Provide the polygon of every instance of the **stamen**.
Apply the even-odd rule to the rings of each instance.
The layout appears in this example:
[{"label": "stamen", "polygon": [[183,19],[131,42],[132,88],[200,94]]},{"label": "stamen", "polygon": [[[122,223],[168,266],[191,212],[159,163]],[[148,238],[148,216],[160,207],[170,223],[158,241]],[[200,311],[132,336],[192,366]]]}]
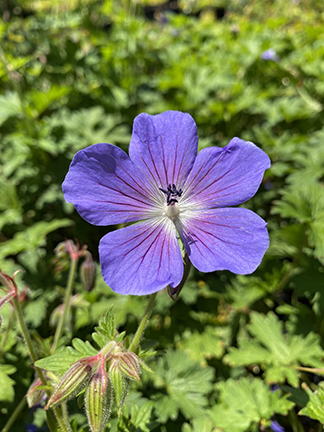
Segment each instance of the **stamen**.
[{"label": "stamen", "polygon": [[166,195],[167,201],[167,206],[172,205],[173,205],[176,203],[178,203],[177,199],[170,197],[181,197],[181,196],[183,192],[181,188],[178,191],[175,184],[174,185],[173,183],[171,188],[171,184],[169,184],[166,190],[162,188],[158,188]]}]

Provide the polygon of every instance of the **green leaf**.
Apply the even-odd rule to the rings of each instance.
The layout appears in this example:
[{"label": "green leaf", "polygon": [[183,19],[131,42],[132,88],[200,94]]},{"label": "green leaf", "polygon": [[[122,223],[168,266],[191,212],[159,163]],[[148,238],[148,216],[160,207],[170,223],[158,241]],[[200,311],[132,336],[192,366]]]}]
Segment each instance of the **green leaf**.
[{"label": "green leaf", "polygon": [[103,348],[110,340],[105,336],[99,333],[92,333],[92,339],[97,343],[98,347]]},{"label": "green leaf", "polygon": [[77,351],[84,356],[93,356],[97,354],[99,352],[94,348],[93,348],[89,341],[83,342],[81,339],[75,338],[72,340],[72,344],[76,351]]},{"label": "green leaf", "polygon": [[318,182],[313,181],[297,188],[293,187],[282,191],[283,196],[281,200],[275,202],[275,206],[273,209],[273,213],[279,213],[282,217],[295,219],[301,223],[306,223],[308,228],[307,232],[309,239],[314,248],[314,253],[317,258],[324,258],[324,201],[323,186]]},{"label": "green leaf", "polygon": [[131,419],[132,425],[134,425],[140,431],[146,432],[150,432],[151,429],[147,426],[150,422],[151,415],[154,405],[150,400],[143,405],[140,407],[136,406],[138,405],[133,405],[131,409]]},{"label": "green leaf", "polygon": [[38,222],[31,226],[27,228],[21,232],[16,233],[13,239],[7,241],[1,244],[0,253],[0,259],[3,259],[9,255],[15,255],[22,252],[37,248],[46,244],[45,239],[48,234],[53,231],[57,230],[59,228],[66,227],[72,225],[72,221],[68,219],[55,219],[49,222]]},{"label": "green leaf", "polygon": [[231,286],[228,287],[227,292],[232,301],[231,306],[238,309],[249,307],[254,303],[260,299],[266,296],[270,292],[274,292],[278,284],[278,276],[277,272],[272,274],[267,274],[262,278],[253,276],[249,276],[239,275],[233,280]]},{"label": "green leaf", "polygon": [[83,357],[73,349],[72,353],[68,348],[65,348],[64,351],[59,352],[48,357],[38,360],[35,365],[45,370],[52,371],[60,375],[64,374],[70,367],[72,363],[73,363]]},{"label": "green leaf", "polygon": [[104,316],[99,320],[99,326],[95,328],[96,332],[102,335],[110,340],[114,340],[116,331],[115,328],[115,323],[114,306],[112,305],[108,310]]},{"label": "green leaf", "polygon": [[289,393],[288,399],[296,404],[301,406],[305,406],[307,403],[309,399],[307,395],[303,390],[298,388],[298,389],[291,387],[287,385],[284,385],[281,387],[284,392]]},{"label": "green leaf", "polygon": [[209,326],[207,326],[202,333],[195,332],[191,333],[187,332],[181,340],[178,345],[178,347],[186,352],[194,361],[198,362],[202,362],[206,363],[206,360],[214,357],[219,358],[223,355],[224,349],[224,343],[220,336],[217,328]]},{"label": "green leaf", "polygon": [[256,312],[251,312],[251,322],[247,327],[253,338],[247,337],[241,337],[238,342],[239,348],[229,348],[229,354],[225,356],[224,360],[232,366],[245,366],[255,364],[260,364],[266,371],[265,376],[267,381],[277,383],[284,382],[286,378],[293,387],[298,387],[298,371],[293,368],[302,365],[306,365],[314,367],[321,367],[321,360],[324,354],[320,346],[318,336],[310,332],[305,338],[299,335],[294,335],[284,334],[283,325],[275,314],[271,312],[266,315],[260,314]]},{"label": "green leaf", "polygon": [[38,291],[33,291],[29,296],[32,301],[26,304],[24,308],[24,319],[27,324],[31,324],[35,327],[38,327],[43,322],[45,318],[47,313],[47,309],[48,305],[53,303],[53,301],[57,298],[59,294],[59,290],[48,291],[50,292],[45,292],[41,289],[37,290]]},{"label": "green leaf", "polygon": [[34,91],[26,95],[26,99],[30,101],[30,105],[28,110],[30,115],[33,117],[37,117],[55,101],[61,98],[70,92],[71,92],[72,88],[67,86],[63,87],[58,86],[54,84],[52,84],[50,89],[46,93],[42,91]]},{"label": "green leaf", "polygon": [[14,398],[14,389],[15,381],[8,377],[10,375],[16,372],[16,368],[14,366],[10,365],[0,365],[0,401],[12,402]]},{"label": "green leaf", "polygon": [[37,366],[45,370],[52,371],[60,375],[64,374],[69,368],[70,368],[71,364],[84,357],[96,355],[98,351],[94,349],[88,341],[84,342],[79,339],[73,339],[72,343],[74,348],[70,347],[66,347],[65,349],[50,356],[39,360],[35,364]]},{"label": "green leaf", "polygon": [[217,384],[220,394],[220,403],[211,409],[210,414],[215,422],[215,426],[221,428],[226,432],[244,432],[254,423],[258,423],[262,421],[270,419],[275,413],[285,415],[293,407],[294,403],[287,400],[288,395],[281,397],[279,390],[273,391],[259,378],[252,379],[242,378],[238,381],[231,379]]},{"label": "green leaf", "polygon": [[213,371],[209,366],[202,367],[197,363],[193,362],[184,352],[180,351],[176,352],[172,351],[168,351],[164,357],[160,359],[159,363],[155,369],[155,373],[152,377],[155,384],[158,388],[163,387],[168,395],[157,394],[154,398],[156,402],[155,409],[160,421],[164,423],[168,418],[175,419],[178,414],[179,409],[186,418],[193,418],[203,414],[207,403],[207,395],[210,391],[212,387]]},{"label": "green leaf", "polygon": [[307,405],[303,409],[299,411],[298,415],[304,415],[316,420],[324,424],[324,389],[320,386],[316,391],[312,392],[308,386],[303,382],[303,386],[309,398]]},{"label": "green leaf", "polygon": [[0,95],[0,126],[9,118],[15,116],[21,117],[23,114],[23,108],[21,102],[17,93],[12,92],[8,92],[8,93],[4,95]]},{"label": "green leaf", "polygon": [[188,423],[184,423],[182,427],[182,432],[210,432],[214,431],[213,425],[213,421],[207,416],[209,415],[204,415],[203,417],[199,417],[193,420],[192,424],[192,428]]}]

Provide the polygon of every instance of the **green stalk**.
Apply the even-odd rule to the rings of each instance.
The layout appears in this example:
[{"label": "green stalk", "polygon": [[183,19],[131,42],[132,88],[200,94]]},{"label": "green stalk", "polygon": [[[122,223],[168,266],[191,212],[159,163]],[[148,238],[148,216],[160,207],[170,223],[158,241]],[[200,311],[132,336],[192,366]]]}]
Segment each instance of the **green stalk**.
[{"label": "green stalk", "polygon": [[304,432],[304,429],[299,419],[294,410],[295,409],[291,409],[288,414],[289,422],[290,420],[290,425],[292,426],[293,432]]},{"label": "green stalk", "polygon": [[69,424],[69,420],[67,406],[65,402],[61,404],[61,407],[63,416],[65,423],[65,424]]},{"label": "green stalk", "polygon": [[14,321],[14,310],[11,308],[7,326],[6,327],[5,331],[1,338],[0,347],[0,359],[3,357],[6,343],[11,329],[12,325]]},{"label": "green stalk", "polygon": [[68,315],[70,298],[72,293],[73,284],[75,276],[77,265],[78,259],[71,258],[71,264],[69,272],[68,280],[65,292],[64,301],[64,306],[63,313],[61,316],[55,333],[53,345],[51,351],[52,355],[58,347],[59,342],[62,335],[64,326]]},{"label": "green stalk", "polygon": [[144,332],[149,319],[151,315],[154,303],[157,293],[153,293],[150,297],[150,298],[139,326],[135,334],[132,342],[129,348],[129,351],[133,351],[134,352]]},{"label": "green stalk", "polygon": [[[22,334],[28,349],[29,354],[33,364],[38,360],[34,347],[33,347],[31,339],[27,328],[23,318],[22,312],[19,301],[17,297],[15,297],[12,301],[14,306],[17,318],[19,322]],[[43,385],[47,385],[46,379],[41,369],[35,366],[35,368],[41,380]]]},{"label": "green stalk", "polygon": [[2,428],[1,432],[9,432],[9,431],[11,427],[17,419],[20,413],[24,408],[27,402],[27,400],[25,396],[24,396],[14,410],[11,415],[9,419],[6,423],[4,427]]},{"label": "green stalk", "polygon": [[[31,360],[34,365],[38,358],[32,343],[31,338],[25,323],[19,301],[16,296],[12,301],[21,330],[24,339],[28,349]],[[59,424],[63,432],[69,432],[70,430],[69,426],[66,426],[62,418],[61,411],[57,408],[55,408],[54,411]],[[47,381],[42,371],[39,367],[35,366],[35,369],[43,385],[47,386]],[[47,395],[50,396],[50,391],[46,390]],[[12,420],[15,421],[15,418]]]}]

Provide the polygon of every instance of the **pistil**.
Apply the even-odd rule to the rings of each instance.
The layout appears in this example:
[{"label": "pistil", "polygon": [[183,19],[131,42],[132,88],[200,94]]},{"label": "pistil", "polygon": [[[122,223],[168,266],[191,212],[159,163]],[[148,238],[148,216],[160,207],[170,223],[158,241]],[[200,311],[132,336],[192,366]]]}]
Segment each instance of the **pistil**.
[{"label": "pistil", "polygon": [[179,207],[180,206],[176,203],[171,204],[173,205],[165,205],[164,209],[166,216],[167,216],[172,220],[174,220],[178,215],[180,210]]}]

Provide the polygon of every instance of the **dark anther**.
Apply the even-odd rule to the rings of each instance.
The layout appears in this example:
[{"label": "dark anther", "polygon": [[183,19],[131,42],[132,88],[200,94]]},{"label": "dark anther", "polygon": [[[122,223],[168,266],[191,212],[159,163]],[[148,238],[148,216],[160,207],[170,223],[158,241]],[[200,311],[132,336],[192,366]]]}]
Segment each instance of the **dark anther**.
[{"label": "dark anther", "polygon": [[178,191],[177,189],[175,185],[176,184],[172,184],[172,188],[170,183],[167,188],[167,190],[160,188],[159,189],[166,195],[167,199],[167,204],[168,206],[178,202],[177,199],[170,197],[179,197],[181,196],[183,192],[181,188]]}]

